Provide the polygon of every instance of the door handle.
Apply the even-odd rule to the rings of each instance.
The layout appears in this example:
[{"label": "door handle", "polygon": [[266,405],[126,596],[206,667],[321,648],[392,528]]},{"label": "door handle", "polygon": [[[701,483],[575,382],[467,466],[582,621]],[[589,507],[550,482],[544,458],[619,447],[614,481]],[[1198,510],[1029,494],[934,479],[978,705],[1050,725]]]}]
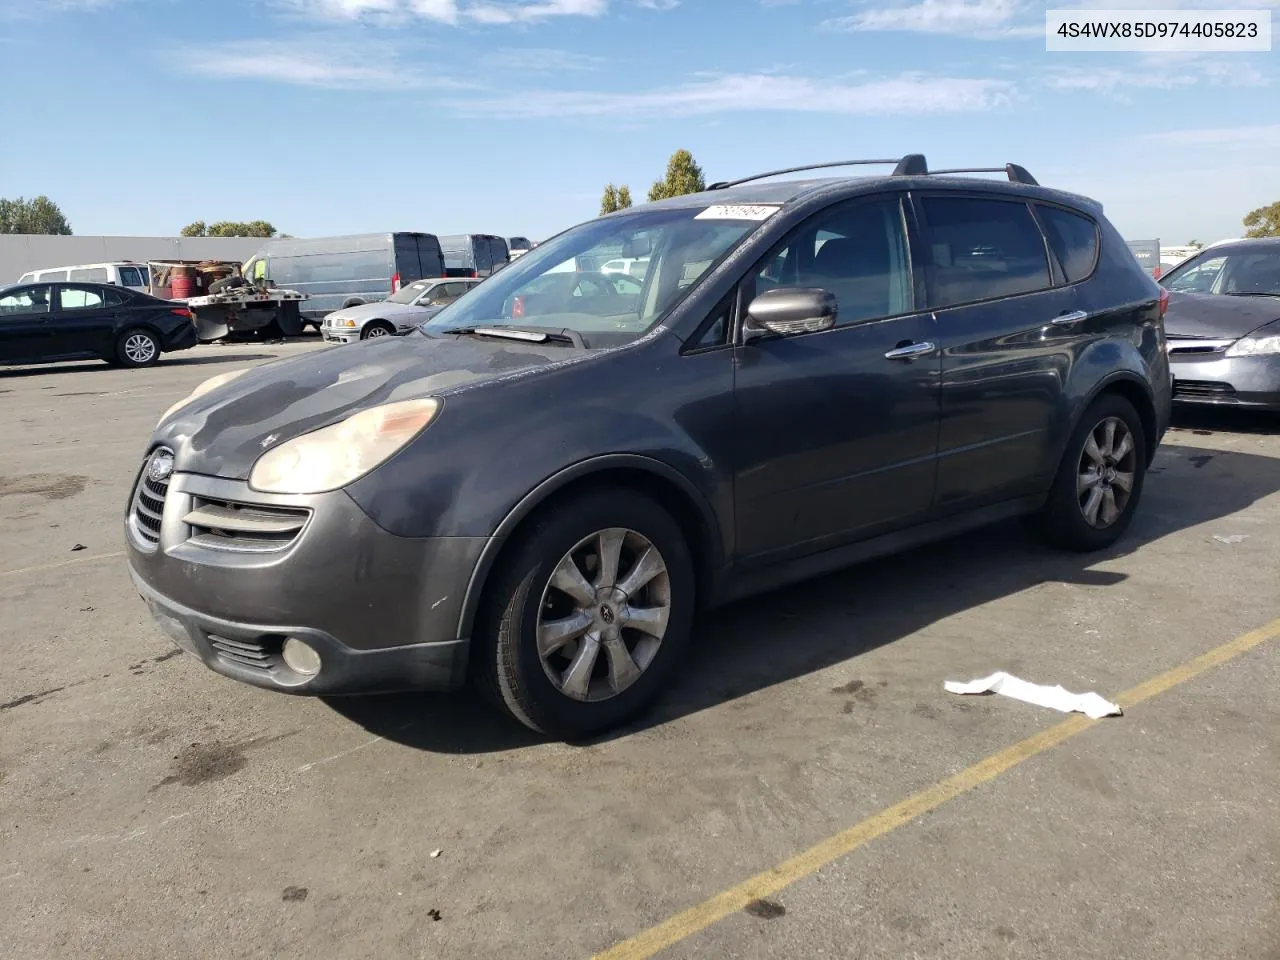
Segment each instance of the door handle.
[{"label": "door handle", "polygon": [[935,351],[935,344],[928,342],[914,342],[897,347],[885,353],[885,358],[891,360],[900,360],[910,362]]},{"label": "door handle", "polygon": [[1050,321],[1051,325],[1070,325],[1087,319],[1089,315],[1087,312],[1078,310],[1061,314]]}]

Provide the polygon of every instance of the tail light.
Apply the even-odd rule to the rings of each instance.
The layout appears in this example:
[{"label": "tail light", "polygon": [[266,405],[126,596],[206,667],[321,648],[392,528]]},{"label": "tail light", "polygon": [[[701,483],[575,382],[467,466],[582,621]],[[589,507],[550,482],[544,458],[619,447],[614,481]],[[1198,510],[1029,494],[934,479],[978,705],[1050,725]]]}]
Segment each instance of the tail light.
[{"label": "tail light", "polygon": [[472,269],[470,273],[470,278],[475,279],[479,277],[478,270]]},{"label": "tail light", "polygon": [[1162,273],[1162,267],[1158,264],[1153,271],[1153,278],[1157,280],[1161,279]]},{"label": "tail light", "polygon": [[398,292],[401,288],[401,279],[400,275],[397,271],[391,278],[391,291],[393,294]]},{"label": "tail light", "polygon": [[1159,315],[1162,320],[1165,316],[1169,302],[1169,291],[1163,287],[1160,289],[1159,300]]},{"label": "tail light", "polygon": [[184,308],[173,308],[169,312],[176,316],[191,320],[195,319],[194,314],[190,309]]},{"label": "tail light", "polygon": [[524,317],[524,298],[521,296],[517,296],[513,299],[512,308],[512,319]]}]

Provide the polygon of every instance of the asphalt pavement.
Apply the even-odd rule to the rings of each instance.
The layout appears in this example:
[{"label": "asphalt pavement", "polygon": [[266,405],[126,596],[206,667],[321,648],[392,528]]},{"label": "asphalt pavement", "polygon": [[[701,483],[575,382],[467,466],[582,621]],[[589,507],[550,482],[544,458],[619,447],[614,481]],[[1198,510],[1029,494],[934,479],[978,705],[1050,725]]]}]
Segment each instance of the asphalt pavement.
[{"label": "asphalt pavement", "polygon": [[[214,675],[163,638],[132,589],[123,559],[122,513],[151,428],[161,412],[206,377],[274,357],[325,348],[311,342],[200,347],[144,371],[115,370],[93,363],[0,370],[0,938],[6,958],[511,958],[615,957],[1278,958],[1280,949],[1280,420],[1213,413],[1182,416],[1157,456],[1134,527],[1117,549],[1087,558],[1048,551],[1011,523],[715,611],[699,623],[697,649],[657,711],[632,727],[588,744],[543,743],[463,693],[319,701],[260,691]],[[1090,723],[1000,697],[954,697],[941,687],[1000,669],[1037,682],[1132,699],[1123,716]]]}]

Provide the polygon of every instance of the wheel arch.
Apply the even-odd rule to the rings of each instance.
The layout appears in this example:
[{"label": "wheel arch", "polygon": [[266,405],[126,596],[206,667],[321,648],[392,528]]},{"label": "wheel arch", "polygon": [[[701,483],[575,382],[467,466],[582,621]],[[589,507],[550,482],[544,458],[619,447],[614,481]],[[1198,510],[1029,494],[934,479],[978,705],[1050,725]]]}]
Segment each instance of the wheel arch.
[{"label": "wheel arch", "polygon": [[1159,430],[1154,396],[1148,384],[1137,376],[1127,371],[1117,371],[1102,380],[1080,405],[1072,424],[1071,435],[1090,406],[1100,397],[1108,393],[1118,394],[1130,402],[1137,412],[1142,423],[1144,436],[1146,463],[1150,465],[1159,443]]},{"label": "wheel arch", "polygon": [[348,297],[343,303],[340,309],[346,309],[355,306],[364,305],[367,301],[359,297]]},{"label": "wheel arch", "polygon": [[503,555],[520,530],[538,514],[588,489],[611,486],[625,487],[650,496],[668,511],[685,532],[694,563],[697,593],[700,603],[709,597],[714,587],[715,572],[724,564],[719,522],[707,499],[686,476],[665,462],[639,454],[613,454],[595,458],[572,465],[549,477],[528,493],[508,512],[486,544],[468,582],[458,626],[458,638],[470,638],[481,600]]}]

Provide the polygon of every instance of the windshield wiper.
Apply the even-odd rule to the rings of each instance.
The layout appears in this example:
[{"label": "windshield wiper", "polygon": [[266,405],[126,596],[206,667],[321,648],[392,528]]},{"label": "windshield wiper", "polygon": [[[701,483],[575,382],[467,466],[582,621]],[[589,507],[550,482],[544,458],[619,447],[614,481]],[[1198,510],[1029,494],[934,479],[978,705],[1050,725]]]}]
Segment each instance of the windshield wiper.
[{"label": "windshield wiper", "polygon": [[478,326],[454,328],[438,331],[442,335],[490,337],[529,343],[566,343],[579,348],[585,348],[586,344],[580,334],[573,330],[520,326]]},{"label": "windshield wiper", "polygon": [[1280,291],[1257,291],[1253,292],[1243,291],[1234,291],[1223,293],[1227,296],[1243,297],[1254,296],[1280,297]]}]

